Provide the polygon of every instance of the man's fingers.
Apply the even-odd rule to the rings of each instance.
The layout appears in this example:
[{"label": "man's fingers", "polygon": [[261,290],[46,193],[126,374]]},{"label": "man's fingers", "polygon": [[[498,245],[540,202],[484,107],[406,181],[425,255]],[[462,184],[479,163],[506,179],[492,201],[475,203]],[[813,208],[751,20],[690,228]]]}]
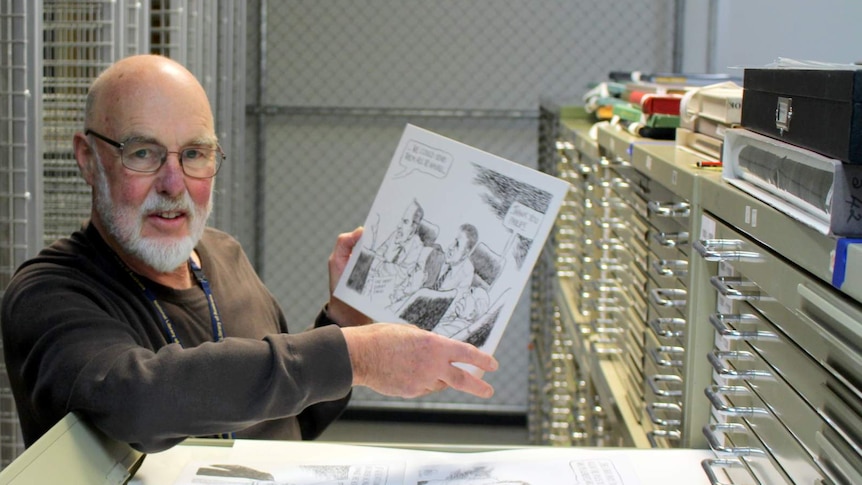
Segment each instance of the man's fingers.
[{"label": "man's fingers", "polygon": [[437,392],[439,392],[449,387],[447,383],[441,380],[439,380],[428,390],[432,393]]},{"label": "man's fingers", "polygon": [[381,323],[360,327],[342,327],[354,371],[354,384],[367,386],[382,394],[405,397],[414,397],[440,391],[448,387],[483,398],[490,398],[494,393],[493,387],[481,378],[484,373],[496,370],[499,366],[495,358],[472,345],[435,334],[410,325]]},{"label": "man's fingers", "polygon": [[481,378],[484,372],[496,371],[499,366],[498,362],[493,356],[480,350],[473,345],[462,342],[458,342],[452,354],[448,368],[444,370],[443,381],[454,389],[488,399],[495,393],[493,387]]},{"label": "man's fingers", "polygon": [[499,366],[498,361],[491,355],[480,350],[473,345],[461,342],[457,351],[453,353],[451,361],[460,363],[469,364],[484,371],[491,372],[496,371]]},{"label": "man's fingers", "polygon": [[489,398],[494,395],[494,390],[492,386],[480,378],[474,375],[470,371],[454,365],[450,365],[451,369],[447,370],[443,378],[446,384],[454,389],[474,395],[483,398]]},{"label": "man's fingers", "polygon": [[345,268],[353,249],[363,234],[363,228],[359,227],[348,233],[342,233],[337,238],[335,246],[328,259],[329,272],[330,294],[334,292],[335,287]]}]

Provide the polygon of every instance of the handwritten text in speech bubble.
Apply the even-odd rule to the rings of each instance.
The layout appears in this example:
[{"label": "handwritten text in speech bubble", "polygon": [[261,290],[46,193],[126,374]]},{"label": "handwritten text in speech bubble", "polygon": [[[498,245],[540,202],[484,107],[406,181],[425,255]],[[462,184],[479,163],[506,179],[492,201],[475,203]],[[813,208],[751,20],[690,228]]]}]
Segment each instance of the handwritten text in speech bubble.
[{"label": "handwritten text in speech bubble", "polygon": [[528,239],[534,239],[542,222],[543,214],[528,207],[518,202],[514,202],[507,212],[503,222],[504,226],[510,229]]},{"label": "handwritten text in speech bubble", "polygon": [[392,178],[401,178],[408,175],[414,171],[418,171],[439,178],[444,178],[448,173],[453,161],[453,156],[445,151],[433,148],[418,142],[411,140],[407,142],[399,163],[404,169]]}]

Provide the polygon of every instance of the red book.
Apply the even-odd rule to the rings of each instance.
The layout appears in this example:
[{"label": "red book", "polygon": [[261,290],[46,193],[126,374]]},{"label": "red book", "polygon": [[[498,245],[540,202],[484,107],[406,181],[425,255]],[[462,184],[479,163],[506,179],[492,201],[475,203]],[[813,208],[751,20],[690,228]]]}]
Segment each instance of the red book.
[{"label": "red book", "polygon": [[653,114],[680,115],[680,103],[683,95],[673,94],[658,94],[648,93],[643,96],[640,103],[642,111],[648,115]]}]

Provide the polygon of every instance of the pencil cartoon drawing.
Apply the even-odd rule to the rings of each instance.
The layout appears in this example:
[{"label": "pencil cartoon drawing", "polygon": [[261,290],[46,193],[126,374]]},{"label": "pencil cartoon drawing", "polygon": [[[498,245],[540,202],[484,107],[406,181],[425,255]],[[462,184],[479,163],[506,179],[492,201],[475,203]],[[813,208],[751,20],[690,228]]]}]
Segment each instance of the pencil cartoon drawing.
[{"label": "pencil cartoon drawing", "polygon": [[485,464],[478,464],[461,468],[441,467],[438,469],[434,467],[429,467],[419,471],[419,478],[416,485],[531,485],[530,482],[517,479],[500,478],[498,473],[493,465]]},{"label": "pencil cartoon drawing", "polygon": [[492,351],[512,312],[568,188],[565,182],[435,134],[408,125],[365,223],[365,233],[336,290],[336,295],[375,319],[383,321],[403,321]]}]

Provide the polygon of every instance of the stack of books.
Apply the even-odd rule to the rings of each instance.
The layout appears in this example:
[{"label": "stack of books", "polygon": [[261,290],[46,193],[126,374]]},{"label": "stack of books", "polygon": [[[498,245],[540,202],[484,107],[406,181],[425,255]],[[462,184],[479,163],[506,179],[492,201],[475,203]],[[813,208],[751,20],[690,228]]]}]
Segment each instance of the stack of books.
[{"label": "stack of books", "polygon": [[646,74],[639,72],[610,72],[609,80],[593,85],[583,98],[586,110],[594,116],[597,121],[604,121],[619,126],[634,135],[646,138],[669,140],[675,140],[676,130],[681,126],[683,102],[690,93],[699,87],[719,81],[730,79],[725,75],[715,75],[707,74],[699,75],[666,73],[654,74]]},{"label": "stack of books", "polygon": [[722,144],[727,130],[740,126],[741,118],[743,88],[733,81],[700,87],[689,91],[683,99],[680,111],[680,126],[676,133],[676,144],[678,148],[687,151],[692,151],[696,154],[717,161],[721,160]]}]

